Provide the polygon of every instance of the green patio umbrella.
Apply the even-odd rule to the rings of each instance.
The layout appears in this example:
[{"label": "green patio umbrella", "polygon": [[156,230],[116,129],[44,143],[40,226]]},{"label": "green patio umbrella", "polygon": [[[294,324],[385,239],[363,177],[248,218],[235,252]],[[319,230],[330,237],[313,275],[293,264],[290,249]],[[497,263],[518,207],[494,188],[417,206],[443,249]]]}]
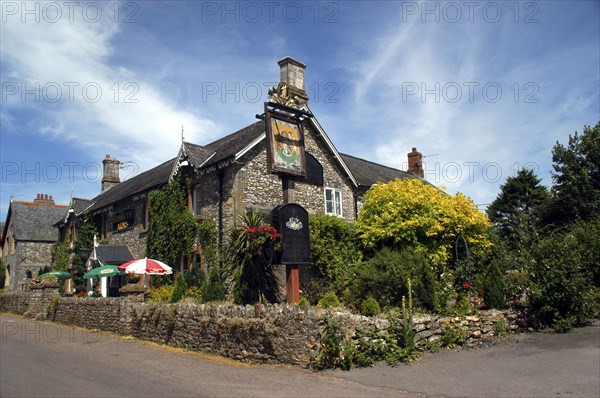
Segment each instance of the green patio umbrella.
[{"label": "green patio umbrella", "polygon": [[70,273],[63,271],[52,271],[40,275],[39,274],[38,279],[48,279],[55,278],[59,280],[64,280],[69,279],[72,277]]},{"label": "green patio umbrella", "polygon": [[118,266],[114,265],[103,265],[105,266],[98,267],[91,270],[83,275],[83,278],[87,279],[92,278],[105,277],[109,277],[117,275],[125,275],[125,272],[119,271]]}]

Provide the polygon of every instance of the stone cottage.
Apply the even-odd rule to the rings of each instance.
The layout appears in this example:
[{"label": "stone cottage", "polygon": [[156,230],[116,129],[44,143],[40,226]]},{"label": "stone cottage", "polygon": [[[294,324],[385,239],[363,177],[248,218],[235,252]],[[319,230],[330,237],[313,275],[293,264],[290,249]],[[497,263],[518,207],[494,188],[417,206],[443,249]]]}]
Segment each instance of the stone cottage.
[{"label": "stone cottage", "polygon": [[41,268],[52,265],[52,247],[59,239],[59,230],[53,225],[64,216],[67,205],[56,205],[52,197],[46,194],[38,194],[35,200],[31,202],[19,201],[11,201],[8,211],[2,235],[1,245],[2,249],[2,261],[6,265],[5,278],[5,288],[12,290],[23,290],[27,288],[31,278],[37,274]]},{"label": "stone cottage", "polygon": [[[94,218],[105,243],[128,246],[135,257],[145,256],[148,221],[147,199],[150,191],[165,186],[179,170],[186,172],[190,178],[188,201],[189,210],[200,220],[209,218],[215,221],[219,235],[219,244],[223,244],[226,229],[236,226],[238,214],[257,208],[269,215],[273,208],[284,203],[298,203],[312,214],[325,213],[351,221],[355,220],[362,204],[364,194],[375,182],[386,182],[398,178],[422,178],[421,155],[414,147],[409,156],[409,172],[402,171],[339,152],[309,108],[309,99],[304,87],[305,65],[289,56],[279,60],[281,86],[285,90],[275,94],[297,99],[297,108],[304,115],[301,122],[305,169],[304,175],[286,176],[271,172],[265,120],[260,120],[218,140],[202,145],[183,141],[176,157],[121,183],[119,176],[119,161],[107,155],[103,162],[104,168],[101,193],[93,199],[88,211]],[[184,259],[180,265],[183,270],[190,260]]]}]

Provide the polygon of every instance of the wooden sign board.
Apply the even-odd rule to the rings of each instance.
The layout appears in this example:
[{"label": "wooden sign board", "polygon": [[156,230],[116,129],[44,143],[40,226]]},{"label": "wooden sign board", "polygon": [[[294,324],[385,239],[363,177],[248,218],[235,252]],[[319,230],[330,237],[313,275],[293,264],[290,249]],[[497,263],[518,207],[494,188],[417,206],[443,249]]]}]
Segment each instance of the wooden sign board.
[{"label": "wooden sign board", "polygon": [[302,126],[299,121],[277,114],[272,111],[266,111],[265,114],[268,149],[268,172],[280,174],[306,177],[306,161],[304,143],[304,136]]},{"label": "wooden sign board", "polygon": [[310,247],[309,226],[308,213],[302,206],[292,203],[278,206],[274,208],[272,213],[273,219],[273,224],[278,231],[283,234],[284,240],[282,255],[280,262],[282,264],[311,264],[310,253]]}]

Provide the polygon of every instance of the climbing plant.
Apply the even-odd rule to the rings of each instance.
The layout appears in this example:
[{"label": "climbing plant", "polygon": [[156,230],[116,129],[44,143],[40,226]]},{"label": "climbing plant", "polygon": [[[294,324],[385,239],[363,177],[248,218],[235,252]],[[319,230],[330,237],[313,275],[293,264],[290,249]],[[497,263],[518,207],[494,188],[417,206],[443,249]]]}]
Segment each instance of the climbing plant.
[{"label": "climbing plant", "polygon": [[190,253],[196,239],[198,230],[198,223],[187,207],[186,180],[184,174],[178,173],[164,189],[158,189],[151,191],[148,197],[149,227],[147,246],[147,256],[164,262],[171,265],[176,264],[179,258]]}]

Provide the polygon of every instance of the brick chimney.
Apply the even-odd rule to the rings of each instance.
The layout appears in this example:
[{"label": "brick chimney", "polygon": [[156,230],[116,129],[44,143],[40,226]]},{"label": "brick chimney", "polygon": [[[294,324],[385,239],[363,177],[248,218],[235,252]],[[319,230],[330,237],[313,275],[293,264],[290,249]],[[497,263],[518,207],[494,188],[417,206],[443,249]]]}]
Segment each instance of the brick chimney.
[{"label": "brick chimney", "polygon": [[120,161],[116,159],[112,158],[107,154],[103,162],[103,177],[101,181],[102,186],[101,191],[103,192],[120,183],[120,179],[119,172]]},{"label": "brick chimney", "polygon": [[422,157],[423,157],[421,153],[417,151],[416,147],[413,147],[411,152],[407,154],[408,158],[408,168],[407,172],[420,177],[424,179],[424,173],[422,161]]},{"label": "brick chimney", "polygon": [[50,205],[54,205],[55,203],[53,199],[52,195],[44,194],[37,194],[35,199],[34,199],[33,203],[39,204]]},{"label": "brick chimney", "polygon": [[301,103],[307,103],[309,98],[305,90],[305,84],[304,80],[306,65],[303,63],[289,56],[287,56],[278,61],[278,65],[280,66],[280,81],[286,83],[288,87],[289,93],[292,96],[298,96]]}]

